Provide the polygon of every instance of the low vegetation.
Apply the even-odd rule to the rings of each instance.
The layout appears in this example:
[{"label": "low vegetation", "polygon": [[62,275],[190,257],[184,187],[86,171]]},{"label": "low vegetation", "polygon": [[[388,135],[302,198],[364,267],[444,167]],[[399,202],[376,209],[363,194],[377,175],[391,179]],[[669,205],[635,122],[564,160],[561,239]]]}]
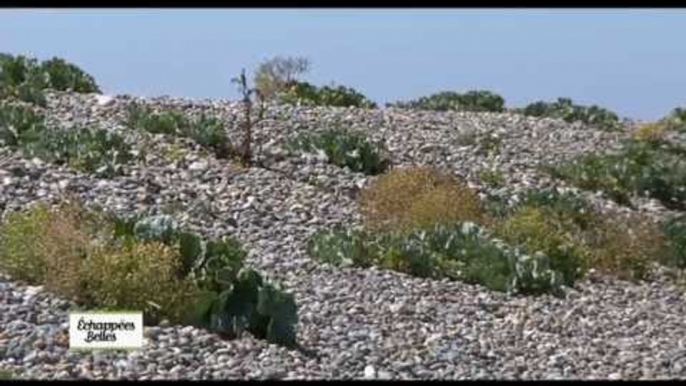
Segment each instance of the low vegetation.
[{"label": "low vegetation", "polygon": [[466,186],[463,182],[452,176],[431,168],[399,168],[381,176],[370,184],[362,193],[360,199],[360,210],[364,217],[366,225],[371,229],[388,231],[393,230],[404,231],[414,228],[433,227],[434,224],[441,224],[465,221],[479,221],[482,217],[482,211],[477,194]]},{"label": "low vegetation", "polygon": [[318,87],[306,82],[295,82],[288,90],[280,94],[278,98],[282,103],[295,104],[307,106],[355,107],[360,108],[376,108],[377,104],[371,101],[361,93],[353,88],[340,85],[336,86],[326,86]]},{"label": "low vegetation", "polygon": [[505,101],[503,97],[490,91],[480,90],[474,90],[463,93],[448,91],[440,92],[413,100],[405,102],[399,102],[387,104],[388,107],[392,107],[423,110],[444,111],[459,111],[482,112],[503,112],[505,108]]},{"label": "low vegetation", "polygon": [[129,129],[145,131],[154,134],[163,134],[189,138],[204,148],[212,152],[219,158],[227,158],[234,155],[234,151],[225,131],[224,124],[221,120],[202,114],[195,118],[189,118],[182,113],[174,110],[156,111],[147,106],[139,104],[131,104],[128,108],[124,123]]},{"label": "low vegetation", "polygon": [[121,174],[123,166],[130,162],[133,158],[130,145],[119,135],[100,128],[76,127],[67,129],[46,127],[44,123],[44,117],[27,106],[1,102],[0,107],[0,144],[21,151],[28,157],[37,157],[44,161],[60,165],[67,165],[73,169],[94,174],[105,177]]},{"label": "low vegetation", "polygon": [[620,121],[617,114],[609,110],[596,105],[586,106],[574,104],[571,98],[559,98],[553,102],[537,101],[526,106],[522,109],[514,109],[513,111],[521,113],[528,116],[554,118],[562,119],[568,122],[574,122],[579,121],[602,130],[612,131],[620,128]]},{"label": "low vegetation", "polygon": [[67,297],[88,308],[125,309],[143,309],[146,324],[154,324],[165,318],[175,323],[188,323],[215,331],[231,339],[247,331],[260,338],[286,346],[296,346],[297,309],[292,295],[286,293],[252,269],[244,265],[245,252],[235,239],[207,240],[196,234],[184,231],[171,217],[164,215],[144,217],[121,218],[98,209],[87,209],[70,200],[53,207],[39,203],[23,211],[10,213],[0,231],[0,269],[15,279],[42,285],[59,295]]},{"label": "low vegetation", "polygon": [[390,166],[390,160],[387,155],[387,150],[383,144],[370,142],[363,133],[341,128],[335,128],[313,133],[306,132],[301,134],[287,145],[288,149],[292,152],[298,154],[322,154],[332,164],[342,167],[347,167],[352,171],[364,173],[368,175],[374,175],[382,173]]},{"label": "low vegetation", "polygon": [[600,214],[574,190],[550,189],[526,192],[514,204],[481,202],[476,194],[456,179],[429,168],[407,168],[394,170],[379,177],[362,192],[360,206],[364,221],[364,229],[338,228],[319,232],[309,240],[308,255],[320,261],[336,265],[367,267],[375,265],[421,277],[445,278],[483,285],[494,290],[533,295],[547,293],[562,296],[564,287],[571,287],[590,272],[631,280],[649,279],[652,264],[667,259],[673,265],[683,264],[684,220],[678,219],[661,229],[659,225],[638,215]]},{"label": "low vegetation", "polygon": [[676,210],[686,210],[686,149],[669,143],[657,141],[638,141],[634,140],[626,143],[619,152],[602,154],[587,154],[568,164],[555,166],[550,169],[552,176],[566,180],[583,189],[603,192],[610,198],[623,205],[632,206],[631,197],[643,196],[659,200],[665,207]]},{"label": "low vegetation", "polygon": [[59,58],[54,58],[41,62],[36,59],[20,55],[16,56],[0,52],[0,99],[16,99],[42,106],[46,106],[46,100],[43,91],[47,89],[62,91],[71,91],[81,93],[100,93],[100,90],[93,77],[77,66]]}]

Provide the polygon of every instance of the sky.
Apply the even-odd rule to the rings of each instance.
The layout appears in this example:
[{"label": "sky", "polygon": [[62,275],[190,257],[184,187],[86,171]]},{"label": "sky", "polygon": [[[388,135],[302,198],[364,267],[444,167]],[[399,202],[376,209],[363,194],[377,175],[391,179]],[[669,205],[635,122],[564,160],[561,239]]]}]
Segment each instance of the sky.
[{"label": "sky", "polygon": [[489,90],[504,96],[508,107],[522,106],[533,101],[568,97],[581,104],[597,104],[617,112],[620,116],[646,120],[659,119],[675,107],[686,106],[686,9],[385,9],[222,9],[0,9],[0,52],[30,55],[42,60],[58,55],[92,74],[105,93],[200,98],[238,98],[238,92],[230,80],[244,68],[251,72],[260,62],[277,55],[309,57],[313,68],[302,79],[318,85],[333,83],[353,87],[380,104],[411,99],[441,91]]}]

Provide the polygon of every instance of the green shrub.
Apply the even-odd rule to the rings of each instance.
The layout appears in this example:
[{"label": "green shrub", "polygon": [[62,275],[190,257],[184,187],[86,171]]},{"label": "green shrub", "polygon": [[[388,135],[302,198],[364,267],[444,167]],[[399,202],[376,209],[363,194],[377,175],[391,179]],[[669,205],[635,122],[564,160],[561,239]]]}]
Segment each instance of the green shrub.
[{"label": "green shrub", "polygon": [[369,108],[377,108],[376,104],[368,99],[362,94],[353,88],[340,85],[338,86],[328,86],[318,87],[306,82],[295,81],[289,90],[279,95],[279,100],[284,103],[295,104],[301,104],[309,106],[323,106],[346,107]]},{"label": "green shrub", "polygon": [[130,145],[125,142],[124,138],[117,134],[106,130],[82,127],[65,129],[46,129],[36,141],[23,143],[21,147],[25,154],[31,157],[37,157],[47,162],[66,165],[77,170],[107,177],[121,174],[123,165],[128,164],[133,158]]},{"label": "green shrub", "polygon": [[86,73],[75,65],[57,57],[41,62],[33,58],[28,58],[21,55],[15,56],[7,54],[0,54],[0,99],[9,98],[14,98],[45,107],[46,101],[43,90],[52,89],[63,91],[69,90],[82,93],[100,93],[100,90],[92,76]]},{"label": "green shrub", "polygon": [[66,129],[46,128],[43,116],[36,113],[30,108],[23,106],[0,103],[0,143],[16,150],[22,150],[25,155],[31,157],[37,157],[47,162],[67,165],[78,170],[105,176],[113,176],[121,173],[123,166],[132,160],[131,148],[120,135],[101,129],[79,127]]},{"label": "green shrub", "polygon": [[415,228],[431,227],[439,223],[443,224],[462,221],[479,221],[482,217],[482,211],[480,201],[477,194],[455,177],[442,173],[435,169],[414,167],[395,169],[374,181],[362,191],[360,198],[360,209],[362,213],[367,227],[372,230],[407,230]]},{"label": "green shrub", "polygon": [[686,132],[686,109],[682,108],[676,108],[663,120],[668,130],[671,130],[683,133]]},{"label": "green shrub", "polygon": [[548,210],[559,218],[570,219],[580,230],[585,230],[592,226],[597,219],[597,215],[592,206],[589,202],[573,191],[563,191],[559,189],[543,189],[539,190],[530,190],[524,193],[521,199],[518,203],[518,207],[533,207]]},{"label": "green shrub", "polygon": [[618,154],[587,154],[568,164],[552,168],[552,173],[554,177],[568,180],[580,188],[585,189],[604,192],[610,198],[623,205],[631,205],[631,196],[636,195],[647,196],[658,200],[669,209],[684,210],[686,199],[686,162],[684,149],[666,144],[659,144],[637,141],[631,141],[626,144]]},{"label": "green shrub", "polygon": [[39,284],[90,309],[143,309],[146,324],[152,324],[164,318],[174,322],[188,321],[197,326],[208,328],[225,336],[236,337],[245,329],[261,339],[288,346],[296,346],[297,308],[293,297],[265,280],[255,271],[242,265],[246,253],[235,239],[202,240],[198,235],[185,231],[169,216],[134,216],[124,218],[66,203],[51,209],[45,205],[37,205],[24,212],[11,213],[0,230],[0,269],[17,279]]},{"label": "green shrub", "polygon": [[603,273],[609,274],[624,279],[642,280],[648,278],[650,273],[650,265],[654,262],[659,261],[665,250],[666,242],[665,236],[659,226],[648,219],[636,214],[625,217],[613,216],[603,218],[595,229],[590,245],[592,253],[590,266]]},{"label": "green shrub", "polygon": [[372,265],[372,261],[368,260],[376,254],[368,249],[372,246],[368,241],[368,236],[364,232],[345,229],[337,229],[330,231],[317,233],[308,241],[307,248],[308,254],[322,262],[337,265],[350,265],[362,267],[368,267]]},{"label": "green shrub", "polygon": [[167,111],[157,112],[144,105],[132,104],[127,109],[127,114],[124,123],[129,129],[146,131],[153,134],[164,134],[190,138],[203,147],[211,151],[219,158],[228,158],[234,154],[233,150],[224,128],[223,122],[216,118],[207,117],[204,113],[199,118],[191,119],[185,117],[182,113],[171,110]]},{"label": "green shrub", "polygon": [[679,268],[686,268],[686,215],[681,215],[667,221],[661,226],[666,237],[666,249],[663,255],[662,261],[667,265]]},{"label": "green shrub", "polygon": [[44,117],[28,107],[4,102],[0,102],[0,145],[16,148],[24,143],[34,142],[40,139],[45,130]]},{"label": "green shrub", "polygon": [[320,232],[311,238],[308,253],[312,258],[337,264],[352,263],[357,266],[366,266],[372,264],[420,277],[437,278],[445,278],[483,285],[492,290],[515,292],[526,294],[554,293],[559,295],[561,287],[560,274],[550,269],[546,256],[527,256],[514,249],[506,247],[489,239],[477,225],[468,222],[445,225],[438,225],[429,229],[399,233],[372,234],[337,230]]},{"label": "green shrub", "polygon": [[112,308],[142,310],[146,319],[146,324],[153,324],[164,318],[174,321],[181,319],[186,306],[192,297],[194,289],[190,280],[180,280],[176,275],[182,258],[177,250],[158,242],[126,242],[116,247],[109,246],[98,249],[87,258],[82,270],[88,289],[87,295],[88,299],[99,306]]},{"label": "green shrub", "polygon": [[388,104],[389,107],[394,107],[415,109],[441,111],[461,111],[484,112],[503,112],[505,103],[504,99],[499,95],[489,91],[479,90],[473,90],[462,94],[450,91],[441,92],[407,102],[398,102],[394,104]]},{"label": "green shrub", "polygon": [[41,70],[40,65],[36,59],[26,57],[21,55],[17,56],[6,54],[0,54],[0,99],[5,99],[14,98],[45,107],[46,100],[42,90],[47,87],[47,80],[45,75]]},{"label": "green shrub", "polygon": [[549,210],[526,207],[522,207],[502,222],[495,230],[496,235],[509,244],[521,248],[529,255],[541,253],[548,257],[550,268],[561,273],[563,282],[568,286],[572,286],[583,274],[582,268],[588,259],[589,252],[584,246],[580,244],[578,236],[579,230],[565,218],[557,215]]},{"label": "green shrub", "polygon": [[525,115],[537,117],[545,117],[562,119],[568,122],[580,121],[588,125],[596,127],[603,130],[615,130],[619,128],[620,124],[618,115],[611,111],[595,105],[587,106],[575,105],[571,99],[567,98],[559,98],[554,102],[546,102],[540,101],[532,103],[521,109],[517,110]]},{"label": "green shrub", "polygon": [[505,185],[505,178],[503,172],[495,169],[490,170],[485,170],[481,172],[479,176],[481,181],[488,186],[495,188],[499,188]]},{"label": "green shrub", "polygon": [[257,272],[248,268],[241,268],[237,273],[228,269],[220,271],[215,282],[221,288],[219,292],[211,291],[202,292],[196,299],[188,317],[193,325],[215,331],[230,338],[239,337],[243,331],[248,331],[258,338],[289,347],[296,347],[297,308],[293,296],[285,293],[269,283],[265,282]]},{"label": "green shrub", "polygon": [[369,142],[363,133],[341,129],[330,129],[317,133],[303,133],[287,145],[288,149],[295,153],[314,153],[323,152],[326,156],[329,163],[342,167],[347,167],[356,172],[360,172],[370,175],[382,174],[390,165],[390,160],[384,155],[387,151],[384,145]]},{"label": "green shrub", "polygon": [[51,215],[49,208],[45,205],[35,205],[26,211],[10,213],[0,231],[0,268],[15,279],[25,281],[31,284],[41,283],[45,280],[46,272],[46,258],[42,249],[43,241],[47,223]]},{"label": "green shrub", "polygon": [[47,87],[53,89],[60,91],[71,91],[79,93],[101,93],[100,89],[92,76],[86,73],[79,67],[60,58],[54,57],[52,59],[45,61],[41,64],[41,69],[47,76]]},{"label": "green shrub", "polygon": [[178,224],[168,215],[158,215],[149,217],[122,219],[116,219],[115,233],[118,238],[125,240],[138,240],[149,243],[157,243],[168,248],[176,254],[180,263],[171,273],[182,280],[191,279],[194,284],[193,291],[183,298],[185,303],[179,305],[180,309],[176,316],[193,325],[211,330],[230,338],[238,337],[244,331],[248,331],[260,339],[290,347],[296,345],[297,308],[293,296],[282,291],[273,284],[266,282],[258,272],[244,266],[244,259],[247,254],[236,240],[231,238],[220,240],[201,240],[198,236],[181,230]]}]

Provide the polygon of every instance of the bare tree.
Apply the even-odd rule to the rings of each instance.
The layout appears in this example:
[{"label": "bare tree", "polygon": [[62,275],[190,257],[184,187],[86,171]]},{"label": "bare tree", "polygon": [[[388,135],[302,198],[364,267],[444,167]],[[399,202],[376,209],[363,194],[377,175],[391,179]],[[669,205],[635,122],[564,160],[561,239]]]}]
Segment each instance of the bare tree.
[{"label": "bare tree", "polygon": [[[239,77],[232,79],[232,82],[237,84],[239,91],[242,95],[243,111],[244,115],[242,124],[244,133],[243,141],[239,151],[240,160],[243,166],[251,166],[253,159],[252,149],[253,133],[253,126],[264,118],[264,114],[266,107],[264,102],[265,100],[260,90],[256,88],[249,88],[245,69],[243,69]],[[258,103],[258,115],[256,119],[252,118],[253,106]]]},{"label": "bare tree", "polygon": [[299,76],[309,71],[310,67],[310,62],[307,58],[301,57],[286,57],[278,56],[261,63],[255,71],[255,88],[261,92],[263,98],[268,99],[273,99],[278,92],[285,91],[288,87],[292,86]]}]

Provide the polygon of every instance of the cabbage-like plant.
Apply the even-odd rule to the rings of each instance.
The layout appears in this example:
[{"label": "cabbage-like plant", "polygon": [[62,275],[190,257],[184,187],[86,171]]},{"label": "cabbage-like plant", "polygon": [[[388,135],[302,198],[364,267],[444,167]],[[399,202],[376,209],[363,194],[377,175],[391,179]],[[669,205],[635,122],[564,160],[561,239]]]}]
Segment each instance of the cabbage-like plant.
[{"label": "cabbage-like plant", "polygon": [[370,142],[363,133],[345,130],[340,128],[335,128],[316,133],[303,133],[289,143],[288,147],[292,152],[314,154],[321,153],[327,158],[328,162],[341,167],[347,167],[356,172],[360,172],[370,175],[382,174],[390,165],[390,159],[386,156],[387,150],[383,144]]}]

